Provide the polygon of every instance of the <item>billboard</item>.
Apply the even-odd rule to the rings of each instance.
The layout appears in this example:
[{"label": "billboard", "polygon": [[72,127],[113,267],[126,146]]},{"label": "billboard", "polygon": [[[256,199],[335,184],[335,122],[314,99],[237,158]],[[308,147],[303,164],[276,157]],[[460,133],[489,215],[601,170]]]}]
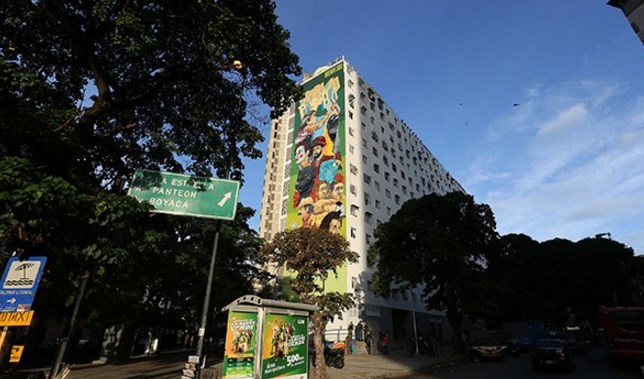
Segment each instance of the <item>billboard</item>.
[{"label": "billboard", "polygon": [[[304,96],[296,105],[290,173],[289,201],[287,207],[287,223],[289,230],[301,227],[312,227],[325,228],[346,238],[346,223],[344,219],[346,213],[345,156],[345,105],[344,82],[344,63],[340,62],[323,71],[303,84]],[[330,292],[336,291],[342,293],[347,291],[347,269],[345,265],[338,269],[337,278],[332,276],[325,282],[325,289]]]},{"label": "billboard", "polygon": [[256,335],[257,325],[257,312],[249,312],[229,311],[227,327],[224,358],[223,363],[223,378],[253,378],[254,361],[257,339]]},{"label": "billboard", "polygon": [[268,313],[265,318],[263,329],[262,364],[262,378],[298,378],[306,377],[308,366],[308,317],[303,315],[295,315]]}]

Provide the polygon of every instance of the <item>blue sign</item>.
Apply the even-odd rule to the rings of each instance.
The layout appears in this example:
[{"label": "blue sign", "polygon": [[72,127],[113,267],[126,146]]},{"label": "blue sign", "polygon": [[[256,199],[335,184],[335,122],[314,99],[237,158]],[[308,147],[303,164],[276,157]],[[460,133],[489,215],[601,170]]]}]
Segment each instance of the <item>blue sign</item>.
[{"label": "blue sign", "polygon": [[0,312],[18,312],[29,311],[33,302],[38,285],[43,272],[47,257],[31,257],[21,261],[19,257],[10,257],[0,283]]}]

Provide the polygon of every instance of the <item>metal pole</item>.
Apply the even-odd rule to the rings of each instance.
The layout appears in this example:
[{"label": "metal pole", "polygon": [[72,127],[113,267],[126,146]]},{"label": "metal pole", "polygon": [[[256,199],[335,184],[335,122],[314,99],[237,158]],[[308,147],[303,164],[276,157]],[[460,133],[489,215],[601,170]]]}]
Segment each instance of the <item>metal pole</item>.
[{"label": "metal pole", "polygon": [[54,379],[60,370],[60,367],[67,352],[68,343],[70,338],[72,338],[75,331],[81,304],[84,296],[90,274],[87,269],[82,277],[81,285],[75,303],[70,323],[70,328],[67,336],[61,338],[56,357],[49,374],[49,379]]},{"label": "metal pole", "polygon": [[198,332],[198,341],[196,355],[199,357],[200,363],[197,367],[196,375],[196,379],[201,378],[201,364],[204,340],[210,299],[214,274],[217,250],[220,231],[221,229],[222,221],[218,220],[217,222],[211,258],[204,302],[201,319],[201,323]]},{"label": "metal pole", "polygon": [[419,354],[418,337],[417,330],[416,317],[415,312],[415,308],[413,311],[412,309],[413,324],[414,332],[415,350],[416,354]]}]

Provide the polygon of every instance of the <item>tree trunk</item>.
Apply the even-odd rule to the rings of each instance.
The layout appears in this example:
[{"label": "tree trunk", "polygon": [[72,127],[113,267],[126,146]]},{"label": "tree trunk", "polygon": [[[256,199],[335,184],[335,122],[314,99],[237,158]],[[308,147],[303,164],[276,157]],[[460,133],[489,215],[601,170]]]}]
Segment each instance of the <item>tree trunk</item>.
[{"label": "tree trunk", "polygon": [[448,309],[446,313],[449,322],[452,329],[452,338],[453,354],[457,355],[463,352],[463,341],[461,333],[461,328],[463,316],[457,311]]},{"label": "tree trunk", "polygon": [[315,360],[315,366],[313,370],[313,379],[328,379],[326,368],[326,363],[324,357],[324,353],[323,334],[327,323],[324,319],[319,311],[313,312],[312,318],[314,334]]}]

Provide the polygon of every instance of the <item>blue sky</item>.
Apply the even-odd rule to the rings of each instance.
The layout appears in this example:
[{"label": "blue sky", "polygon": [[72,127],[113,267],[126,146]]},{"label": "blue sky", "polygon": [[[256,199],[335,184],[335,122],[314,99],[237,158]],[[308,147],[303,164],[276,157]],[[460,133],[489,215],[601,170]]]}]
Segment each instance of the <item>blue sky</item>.
[{"label": "blue sky", "polygon": [[[409,126],[477,202],[489,204],[494,211],[499,234],[524,233],[540,241],[560,237],[574,241],[608,231],[614,239],[633,247],[637,253],[644,254],[644,48],[620,10],[607,5],[605,0],[497,0],[493,1],[355,0],[277,0],[277,13],[281,24],[291,32],[291,45],[306,73],[343,55]],[[247,161],[246,182],[240,193],[241,202],[258,210],[250,225],[258,230],[263,176],[265,160]],[[262,147],[267,151],[268,127],[264,130],[267,140]]]}]

